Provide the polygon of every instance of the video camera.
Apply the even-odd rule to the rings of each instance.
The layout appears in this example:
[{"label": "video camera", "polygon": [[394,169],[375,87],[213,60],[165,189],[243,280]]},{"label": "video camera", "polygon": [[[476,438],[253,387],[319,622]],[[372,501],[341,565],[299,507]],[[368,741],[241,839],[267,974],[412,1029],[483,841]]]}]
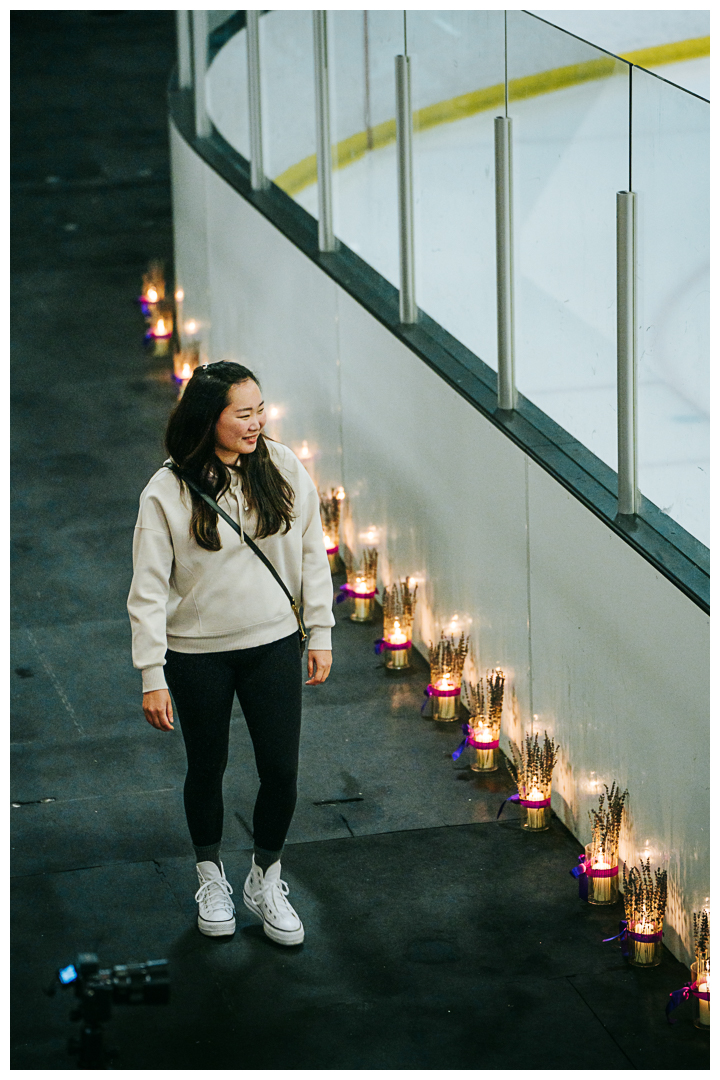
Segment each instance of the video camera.
[{"label": "video camera", "polygon": [[71,1011],[69,1019],[82,1022],[80,1037],[70,1038],[68,1052],[79,1055],[79,1068],[104,1068],[109,1056],[103,1045],[102,1023],[110,1019],[112,1005],[165,1004],[169,1001],[170,989],[167,960],[153,960],[142,963],[120,964],[108,969],[100,969],[98,957],[93,953],[80,953],[75,962],[59,969],[46,993],[54,995],[58,986],[73,986],[75,995],[79,1000],[79,1006]]}]

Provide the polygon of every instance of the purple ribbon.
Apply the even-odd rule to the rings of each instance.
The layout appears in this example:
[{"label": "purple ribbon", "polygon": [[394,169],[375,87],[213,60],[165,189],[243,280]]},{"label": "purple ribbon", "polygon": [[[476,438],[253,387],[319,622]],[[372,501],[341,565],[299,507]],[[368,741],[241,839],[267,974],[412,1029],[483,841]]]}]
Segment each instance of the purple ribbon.
[{"label": "purple ribbon", "polygon": [[699,992],[697,983],[688,983],[680,989],[670,993],[668,1002],[665,1011],[667,1020],[671,1025],[677,1021],[670,1018],[670,1012],[674,1011],[683,1001],[688,1001],[691,995],[699,999],[710,1002],[710,992]]},{"label": "purple ribbon", "polygon": [[607,939],[603,939],[604,943],[620,939],[623,957],[629,957],[629,950],[627,942],[628,929],[626,920],[620,920],[619,925],[620,933]]},{"label": "purple ribbon", "polygon": [[339,545],[336,545],[333,547],[325,549],[328,556],[335,554],[339,552]]},{"label": "purple ribbon", "polygon": [[507,802],[519,802],[520,805],[534,809],[550,806],[551,802],[550,798],[539,800],[528,800],[522,799],[518,793],[517,793],[510,796],[502,803],[497,815],[496,820],[499,818]]},{"label": "purple ribbon", "polygon": [[422,715],[427,704],[431,697],[452,697],[460,695],[460,688],[454,688],[450,690],[441,690],[437,689],[430,683],[423,692],[426,700],[421,707],[420,713]]},{"label": "purple ribbon", "polygon": [[410,641],[403,643],[392,643],[388,642],[384,639],[379,639],[374,642],[375,653],[379,655],[380,654],[387,650],[393,651],[400,650],[406,650],[412,648],[412,642]]},{"label": "purple ribbon", "polygon": [[442,689],[437,689],[434,685],[429,684],[424,692],[428,697],[452,697],[460,695],[460,688]]},{"label": "purple ribbon", "polygon": [[479,742],[475,740],[472,734],[473,728],[469,725],[464,723],[463,730],[465,737],[456,750],[452,753],[452,759],[457,760],[461,755],[466,747],[470,746],[478,749],[485,750],[495,749],[499,747],[499,739],[484,743]]},{"label": "purple ribbon", "polygon": [[645,934],[637,933],[628,929],[627,936],[631,939],[639,942],[650,943],[655,943],[661,940],[663,936],[663,932],[662,931],[652,934]]},{"label": "purple ribbon", "polygon": [[629,952],[628,939],[645,943],[655,943],[662,940],[663,932],[660,931],[654,934],[641,934],[629,929],[627,920],[622,920],[618,923],[620,932],[616,935],[607,939],[603,939],[603,942],[608,942],[620,939],[623,956],[629,956]]},{"label": "purple ribbon", "polygon": [[594,869],[584,854],[578,856],[578,865],[570,869],[569,873],[578,880],[579,894],[579,898],[584,901],[588,901],[588,878],[604,878],[618,876],[618,866],[605,869]]},{"label": "purple ribbon", "polygon": [[348,597],[359,599],[372,599],[377,592],[377,588],[368,593],[360,593],[352,590],[348,584],[345,584],[340,587],[340,592],[335,598],[336,603],[342,603]]},{"label": "purple ribbon", "polygon": [[589,865],[584,854],[578,856],[578,865],[570,869],[569,873],[574,877],[578,879],[578,894],[580,899],[584,901],[588,901],[588,885],[587,870]]}]

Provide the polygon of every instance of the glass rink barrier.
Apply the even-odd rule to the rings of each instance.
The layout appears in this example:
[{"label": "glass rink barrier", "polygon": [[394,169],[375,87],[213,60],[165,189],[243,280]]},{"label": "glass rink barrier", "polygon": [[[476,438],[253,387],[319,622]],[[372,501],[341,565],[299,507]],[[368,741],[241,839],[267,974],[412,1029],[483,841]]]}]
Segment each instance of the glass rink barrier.
[{"label": "glass rink barrier", "polygon": [[333,252],[340,242],[399,290],[399,323],[428,316],[498,375],[498,407],[513,410],[518,392],[619,475],[619,514],[641,513],[643,496],[705,545],[709,542],[709,101],[524,11],[308,11],[243,13],[229,13],[241,27],[214,49],[212,31],[204,84],[206,112],[215,130],[252,165],[253,187],[273,182],[318,221],[319,251]]}]

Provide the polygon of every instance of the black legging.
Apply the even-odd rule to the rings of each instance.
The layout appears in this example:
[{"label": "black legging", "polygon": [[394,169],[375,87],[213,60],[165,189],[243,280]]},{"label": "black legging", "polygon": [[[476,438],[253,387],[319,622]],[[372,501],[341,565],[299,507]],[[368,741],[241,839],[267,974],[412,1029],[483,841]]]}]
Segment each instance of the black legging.
[{"label": "black legging", "polygon": [[239,699],[253,744],[260,786],[254,809],[253,825],[255,845],[270,851],[279,851],[283,846],[296,804],[302,682],[299,634],[295,634],[265,645],[237,651],[194,654],[166,651],[165,677],[174,700],[185,743],[188,767],[184,788],[184,805],[193,844],[200,847],[216,844],[222,839],[223,817],[222,779],[228,759],[229,727],[235,692]]}]

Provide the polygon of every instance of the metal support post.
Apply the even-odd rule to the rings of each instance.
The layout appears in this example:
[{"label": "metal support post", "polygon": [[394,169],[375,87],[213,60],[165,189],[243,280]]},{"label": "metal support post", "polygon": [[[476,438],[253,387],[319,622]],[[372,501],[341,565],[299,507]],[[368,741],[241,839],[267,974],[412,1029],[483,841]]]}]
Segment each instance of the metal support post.
[{"label": "metal support post", "polygon": [[316,127],[316,151],[318,190],[318,247],[321,252],[332,252],[338,248],[333,229],[332,196],[332,170],[330,124],[327,19],[327,10],[313,10],[314,73],[315,81]]},{"label": "metal support post", "polygon": [[178,70],[178,86],[180,90],[192,89],[193,84],[192,73],[192,63],[190,21],[190,12],[186,10],[176,10],[176,23]]},{"label": "metal support post", "polygon": [[512,119],[501,116],[495,118],[495,174],[497,306],[498,344],[498,375],[497,380],[498,408],[502,410],[514,410],[517,403],[514,363],[514,307],[512,177]]},{"label": "metal support post", "polygon": [[192,10],[194,81],[195,131],[197,137],[208,137],[211,133],[211,123],[207,112],[206,101],[207,45],[208,31],[208,10]]},{"label": "metal support post", "polygon": [[412,116],[410,58],[406,55],[397,55],[395,59],[396,93],[396,124],[397,146],[399,237],[400,259],[400,296],[399,315],[401,323],[415,323],[417,319],[417,307],[415,297],[415,279],[413,201],[412,144]]},{"label": "metal support post", "polygon": [[247,61],[249,116],[251,185],[254,190],[263,190],[268,186],[264,171],[263,160],[261,94],[259,24],[259,10],[248,10],[246,14],[247,24]]},{"label": "metal support post", "polygon": [[636,235],[635,192],[617,192],[616,202],[617,218],[617,414],[618,436],[618,514],[631,515],[638,513],[640,501],[637,479],[637,344],[636,321]]}]

